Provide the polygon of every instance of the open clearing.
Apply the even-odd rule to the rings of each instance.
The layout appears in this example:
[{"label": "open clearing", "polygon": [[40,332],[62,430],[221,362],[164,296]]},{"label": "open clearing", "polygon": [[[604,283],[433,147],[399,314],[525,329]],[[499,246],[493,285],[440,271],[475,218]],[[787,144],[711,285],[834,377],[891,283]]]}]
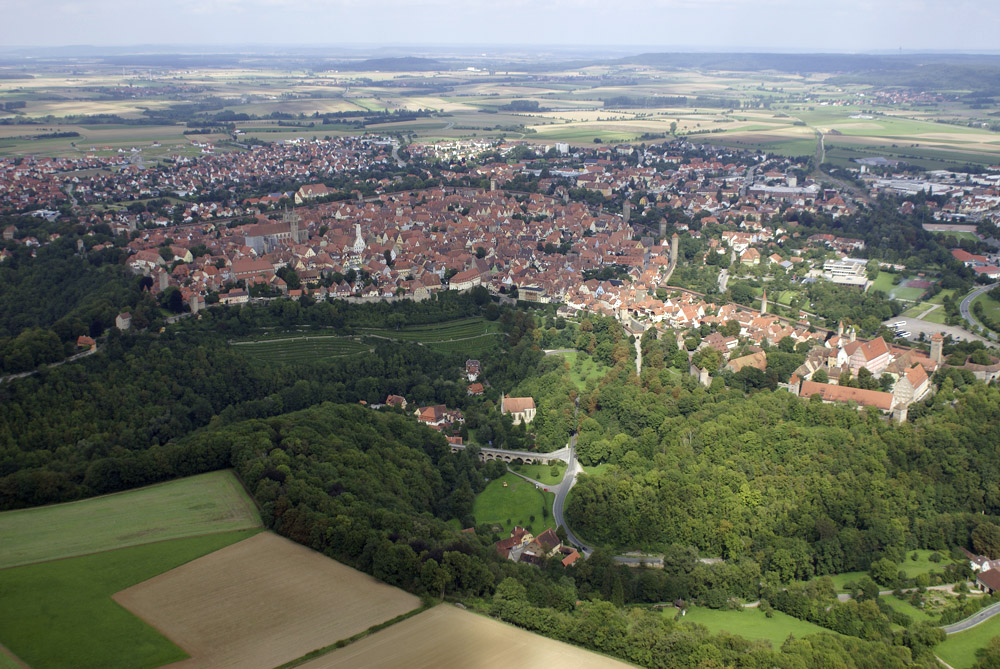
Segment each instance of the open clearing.
[{"label": "open clearing", "polygon": [[491,481],[483,491],[476,496],[473,505],[473,515],[477,524],[498,524],[509,531],[515,526],[529,528],[536,535],[548,528],[555,528],[555,524],[551,511],[554,494],[540,489],[536,489],[534,485],[515,475],[508,473],[501,478]]},{"label": "open clearing", "polygon": [[0,642],[23,661],[34,667],[72,667],[76,669],[99,669],[153,667],[184,659],[185,653],[151,627],[111,600],[114,593],[248,537],[258,530],[248,530],[168,541],[0,570]]},{"label": "open clearing", "polygon": [[[702,624],[714,634],[726,632],[750,639],[768,640],[774,648],[779,649],[790,634],[798,638],[811,634],[823,633],[836,634],[819,626],[793,617],[779,611],[774,611],[773,618],[767,618],[759,608],[748,608],[741,610],[715,610],[702,607],[692,607],[682,619],[685,622]],[[665,614],[674,615],[674,609],[667,607]]]},{"label": "open clearing", "polygon": [[213,472],[130,491],[64,504],[0,513],[0,568],[8,567],[184,537],[260,527],[261,520],[255,506],[231,471]]},{"label": "open clearing", "polygon": [[420,606],[420,599],[277,535],[266,532],[189,563],[116,594],[114,599],[183,648],[192,659],[176,666],[270,668],[298,658],[315,649],[325,647]]},{"label": "open clearing", "polygon": [[349,645],[302,665],[303,669],[358,669],[368,667],[405,667],[409,669],[449,667],[474,667],[478,669],[507,669],[513,665],[523,669],[550,669],[554,667],[574,667],[582,669],[631,666],[613,659],[568,644],[550,639],[449,605],[442,604]]}]

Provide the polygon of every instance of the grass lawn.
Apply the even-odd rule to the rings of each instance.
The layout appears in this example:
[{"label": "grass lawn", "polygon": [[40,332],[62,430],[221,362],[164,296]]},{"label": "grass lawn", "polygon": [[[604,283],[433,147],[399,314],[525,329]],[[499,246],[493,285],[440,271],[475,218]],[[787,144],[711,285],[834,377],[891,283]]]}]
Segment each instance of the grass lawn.
[{"label": "grass lawn", "polygon": [[[508,472],[504,477],[490,482],[482,493],[476,496],[473,506],[473,514],[477,524],[499,524],[509,531],[515,526],[531,527],[533,533],[538,534],[546,529],[555,527],[551,511],[554,494],[537,489],[530,483]],[[533,522],[531,516],[536,517]]]},{"label": "grass lawn", "polygon": [[987,317],[991,318],[995,321],[1000,321],[1000,303],[985,293],[973,300],[972,305],[981,304]]},{"label": "grass lawn", "polygon": [[184,659],[187,654],[151,627],[112,600],[114,593],[255,534],[260,530],[246,530],[144,545],[67,559],[0,570],[0,590],[4,603],[0,610],[0,642],[29,665],[41,667],[61,666],[79,668],[154,667]]},{"label": "grass lawn", "polygon": [[1000,636],[1000,616],[996,616],[968,630],[955,634],[949,635],[946,640],[935,648],[935,653],[955,669],[967,669],[975,664],[977,659],[975,654],[976,650],[984,647],[993,637]]},{"label": "grass lawn", "polygon": [[835,589],[838,592],[847,592],[846,583],[851,582],[856,582],[863,577],[867,576],[867,572],[856,571],[858,572],[847,572],[839,574],[830,575],[832,581]]},{"label": "grass lawn", "polygon": [[225,470],[190,477],[135,490],[69,503],[37,508],[4,512],[0,516],[0,568],[68,557],[171,539],[260,527],[261,520],[255,506],[231,471]]},{"label": "grass lawn", "polygon": [[612,466],[610,463],[604,463],[594,466],[581,466],[584,473],[588,475],[595,476],[601,475],[607,472]]},{"label": "grass lawn", "polygon": [[879,599],[893,609],[907,615],[915,622],[936,622],[938,618],[929,614],[924,610],[913,606],[908,601],[900,600],[892,595],[884,595]]},{"label": "grass lawn", "polygon": [[[569,363],[571,379],[578,389],[582,391],[586,389],[587,381],[592,380],[596,383],[611,369],[596,362],[592,357],[585,353],[581,352],[568,352],[557,354],[566,358],[567,362]],[[579,367],[576,366],[579,360]]]},{"label": "grass lawn", "polygon": [[798,295],[798,291],[786,290],[779,293],[777,297],[777,302],[785,305],[789,305],[794,298]]},{"label": "grass lawn", "polygon": [[554,476],[551,473],[552,469],[552,465],[529,464],[517,465],[509,465],[510,469],[517,472],[548,485],[558,485],[562,480],[566,470],[566,465],[560,462],[556,466],[558,470],[558,474]]},{"label": "grass lawn", "polygon": [[955,289],[943,289],[936,295],[929,300],[930,303],[939,304],[943,304],[944,300],[949,297],[954,298]]},{"label": "grass lawn", "polygon": [[[770,641],[774,648],[780,648],[790,634],[798,638],[815,633],[835,633],[812,623],[801,620],[775,610],[772,618],[768,618],[758,608],[749,608],[741,610],[715,610],[702,607],[692,607],[682,619],[685,622],[702,624],[714,634],[725,631],[749,639]],[[673,609],[665,609],[668,614],[673,615]]]},{"label": "grass lawn", "polygon": [[12,658],[4,652],[0,651],[0,669],[21,669],[22,665],[18,663]]}]

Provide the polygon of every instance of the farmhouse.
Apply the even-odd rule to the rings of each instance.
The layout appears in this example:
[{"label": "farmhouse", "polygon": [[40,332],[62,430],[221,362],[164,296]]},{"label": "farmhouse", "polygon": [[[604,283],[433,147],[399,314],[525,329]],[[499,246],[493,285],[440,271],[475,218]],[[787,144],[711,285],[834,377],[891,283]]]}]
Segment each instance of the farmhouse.
[{"label": "farmhouse", "polygon": [[385,405],[396,406],[405,410],[407,406],[407,401],[404,397],[390,394],[385,401]]},{"label": "farmhouse", "polygon": [[514,425],[522,423],[528,424],[535,418],[536,408],[533,398],[529,397],[523,398],[513,398],[506,395],[501,398],[501,413],[511,413]]},{"label": "farmhouse", "polygon": [[456,410],[449,410],[444,404],[417,408],[414,413],[419,421],[433,428],[438,428],[458,422],[464,422],[464,417],[460,411]]},{"label": "farmhouse", "polygon": [[982,591],[988,595],[992,595],[996,592],[1000,591],[1000,570],[995,569],[981,571],[976,578],[976,585]]}]

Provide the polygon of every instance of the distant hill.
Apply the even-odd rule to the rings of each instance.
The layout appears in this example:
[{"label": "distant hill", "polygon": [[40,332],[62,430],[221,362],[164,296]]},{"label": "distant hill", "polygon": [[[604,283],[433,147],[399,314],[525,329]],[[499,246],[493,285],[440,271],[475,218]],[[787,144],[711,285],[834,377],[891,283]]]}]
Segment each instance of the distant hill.
[{"label": "distant hill", "polygon": [[389,57],[385,58],[377,58],[336,64],[336,69],[347,71],[371,71],[375,70],[384,71],[407,72],[443,69],[449,69],[447,65],[438,60],[419,57]]}]

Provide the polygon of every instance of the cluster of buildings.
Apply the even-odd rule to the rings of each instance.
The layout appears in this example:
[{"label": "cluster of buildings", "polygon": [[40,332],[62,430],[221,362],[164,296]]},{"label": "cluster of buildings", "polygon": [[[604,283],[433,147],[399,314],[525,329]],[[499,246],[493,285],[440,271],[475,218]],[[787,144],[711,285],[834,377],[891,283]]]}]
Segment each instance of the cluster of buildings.
[{"label": "cluster of buildings", "polygon": [[580,553],[574,548],[570,546],[564,546],[554,531],[550,527],[535,537],[528,529],[518,526],[512,530],[510,537],[496,542],[495,547],[499,555],[515,562],[537,565],[543,564],[545,560],[552,558],[559,559],[563,566],[568,566],[580,559]]},{"label": "cluster of buildings", "polygon": [[[100,156],[91,154],[78,158],[11,157],[0,158],[0,211],[10,213],[40,206],[51,208],[72,199],[81,204],[103,204],[169,196],[189,197],[210,196],[205,203],[185,202],[177,206],[176,218],[187,221],[236,217],[264,208],[291,194],[273,193],[259,197],[245,198],[237,194],[284,181],[313,182],[350,172],[359,172],[376,166],[395,164],[391,156],[391,143],[387,138],[366,136],[254,146],[251,150],[213,153],[191,157],[177,156],[167,163],[145,165],[133,161],[131,156]],[[133,229],[142,224],[169,224],[174,217],[134,215],[120,218]],[[120,217],[108,217],[114,222]]]}]

